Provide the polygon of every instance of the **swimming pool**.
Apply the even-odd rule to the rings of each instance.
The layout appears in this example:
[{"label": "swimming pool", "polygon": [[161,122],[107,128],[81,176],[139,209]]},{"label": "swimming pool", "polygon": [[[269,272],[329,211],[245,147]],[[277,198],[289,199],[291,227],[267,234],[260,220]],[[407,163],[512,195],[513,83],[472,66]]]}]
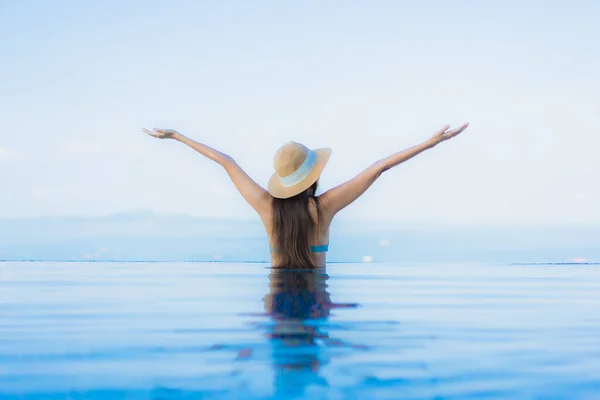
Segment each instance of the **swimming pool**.
[{"label": "swimming pool", "polygon": [[543,398],[600,399],[600,265],[363,264],[331,264],[325,272],[276,272],[259,263],[5,263],[0,264],[0,399],[222,399],[324,398],[335,399],[398,399]]}]

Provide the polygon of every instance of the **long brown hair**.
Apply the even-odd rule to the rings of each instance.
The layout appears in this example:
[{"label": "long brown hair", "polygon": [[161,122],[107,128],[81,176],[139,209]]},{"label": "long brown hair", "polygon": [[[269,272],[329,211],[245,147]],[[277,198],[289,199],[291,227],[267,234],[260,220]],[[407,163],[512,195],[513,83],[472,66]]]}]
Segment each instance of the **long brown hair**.
[{"label": "long brown hair", "polygon": [[[321,215],[321,205],[316,193],[318,182],[315,182],[312,186],[299,194],[285,199],[273,198],[272,207],[272,225],[274,237],[274,249],[277,253],[277,263],[276,268],[316,268],[310,247],[309,240],[315,236]],[[311,198],[316,207],[316,217],[311,211]]]}]

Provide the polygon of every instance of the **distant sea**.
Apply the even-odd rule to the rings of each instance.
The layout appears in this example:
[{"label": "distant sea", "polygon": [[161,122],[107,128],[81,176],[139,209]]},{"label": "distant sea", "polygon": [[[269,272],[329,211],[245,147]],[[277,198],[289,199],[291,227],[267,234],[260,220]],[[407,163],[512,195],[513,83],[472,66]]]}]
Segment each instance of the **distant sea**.
[{"label": "distant sea", "polygon": [[[0,260],[95,261],[208,261],[263,262],[270,258],[265,232],[258,218],[247,220],[230,220],[193,217],[181,214],[161,214],[148,211],[141,211],[102,217],[59,217],[0,219]],[[600,226],[564,225],[526,226],[439,224],[341,220],[335,220],[331,230],[329,262],[462,262],[539,263],[600,262]]]}]

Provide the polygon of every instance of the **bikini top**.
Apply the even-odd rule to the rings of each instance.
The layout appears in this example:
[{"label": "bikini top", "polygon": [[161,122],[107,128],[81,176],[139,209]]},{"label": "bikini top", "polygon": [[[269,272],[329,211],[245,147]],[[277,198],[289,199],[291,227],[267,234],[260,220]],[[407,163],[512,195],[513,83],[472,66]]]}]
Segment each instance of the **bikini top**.
[{"label": "bikini top", "polygon": [[[328,243],[324,245],[312,246],[311,247],[311,252],[317,253],[326,252],[328,251],[329,243]],[[271,246],[269,251],[274,252],[273,248]]]}]

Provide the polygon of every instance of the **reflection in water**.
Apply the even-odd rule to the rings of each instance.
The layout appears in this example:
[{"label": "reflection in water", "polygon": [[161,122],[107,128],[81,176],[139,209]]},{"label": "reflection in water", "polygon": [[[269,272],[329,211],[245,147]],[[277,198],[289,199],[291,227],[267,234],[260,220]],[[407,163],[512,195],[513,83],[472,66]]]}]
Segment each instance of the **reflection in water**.
[{"label": "reflection in water", "polygon": [[331,347],[353,347],[341,341],[330,338],[327,329],[326,321],[330,314],[331,309],[342,307],[356,307],[356,304],[333,304],[327,289],[327,281],[329,277],[324,270],[273,270],[269,276],[269,292],[264,298],[265,309],[272,322],[268,326],[266,335],[270,342],[275,373],[274,387],[277,394],[301,394],[308,385],[327,385],[327,381],[319,375],[319,369],[326,364],[333,353],[326,348]]}]

